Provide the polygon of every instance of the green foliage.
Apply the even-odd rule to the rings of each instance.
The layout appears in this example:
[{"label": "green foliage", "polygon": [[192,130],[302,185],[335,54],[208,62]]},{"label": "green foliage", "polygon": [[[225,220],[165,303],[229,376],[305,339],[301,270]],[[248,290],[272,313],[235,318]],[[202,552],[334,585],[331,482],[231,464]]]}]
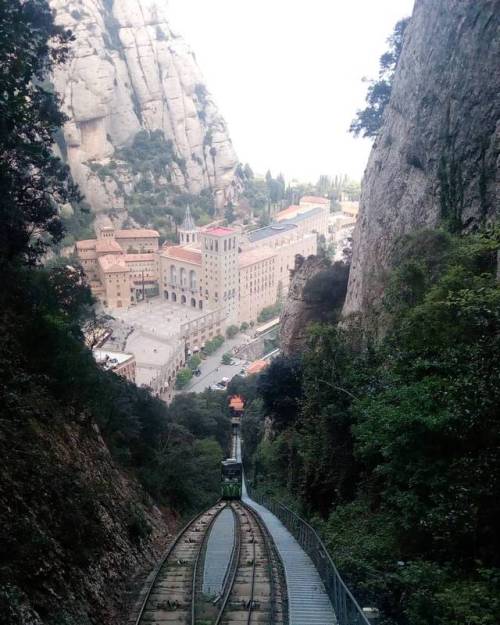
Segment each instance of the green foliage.
[{"label": "green foliage", "polygon": [[187,367],[189,368],[184,368],[180,370],[177,374],[176,379],[176,388],[179,390],[185,388],[191,380],[193,376],[193,372],[191,368]]},{"label": "green foliage", "polygon": [[189,368],[194,371],[195,370],[199,367],[202,361],[201,357],[199,355],[195,354],[191,356],[187,363]]},{"label": "green foliage", "polygon": [[304,289],[303,296],[308,305],[313,306],[318,313],[316,317],[318,321],[335,321],[340,314],[345,300],[349,275],[349,265],[339,261],[315,274],[307,283]]},{"label": "green foliage", "polygon": [[234,325],[230,325],[226,330],[226,336],[228,339],[232,339],[233,338],[238,334],[239,330],[238,326]]},{"label": "green foliage", "polygon": [[222,357],[222,364],[225,365],[230,365],[232,362],[232,357],[231,353],[227,352],[228,353],[224,353]]},{"label": "green foliage", "polygon": [[258,388],[259,394],[263,401],[267,416],[271,416],[276,429],[283,429],[294,423],[298,416],[300,401],[302,397],[302,364],[299,358],[292,359],[279,357],[272,361],[268,368],[261,374],[258,380]]},{"label": "green foliage", "polygon": [[242,332],[246,332],[249,328],[249,324],[247,322],[243,322],[240,327],[240,331]]},{"label": "green foliage", "polygon": [[[134,478],[138,478],[160,505],[172,507],[183,514],[215,500],[218,494],[219,464],[231,427],[226,405],[218,405],[213,393],[194,399],[190,396],[180,418],[175,400],[170,408],[147,391],[98,366],[83,341],[82,328],[91,317],[93,300],[80,271],[56,262],[51,268],[35,266],[49,243],[62,240],[62,221],[80,220],[77,194],[68,180],[67,170],[52,154],[54,133],[64,120],[52,91],[41,86],[46,75],[65,57],[69,35],[54,25],[48,3],[38,0],[14,1],[2,4],[0,43],[2,109],[0,183],[4,197],[1,207],[0,267],[6,287],[0,291],[0,379],[2,481],[0,487],[2,539],[0,549],[0,607],[3,622],[11,624],[28,621],[51,624],[86,625],[99,618],[99,606],[86,604],[82,598],[82,580],[89,579],[102,559],[129,557],[122,561],[127,565],[140,554],[150,530],[144,511],[153,503]],[[128,571],[118,571],[114,581],[118,592]]]},{"label": "green foliage", "polygon": [[[442,231],[425,231],[403,239],[392,257],[393,270],[385,303],[391,326],[382,342],[375,344],[352,323],[348,326],[319,325],[311,329],[310,342],[295,381],[286,360],[260,377],[259,393],[263,401],[259,414],[273,417],[275,437],[259,444],[254,457],[258,489],[278,493],[291,492],[305,512],[315,516],[335,561],[361,601],[384,610],[384,623],[454,625],[459,622],[496,623],[499,617],[500,534],[498,530],[500,475],[500,430],[498,418],[500,401],[500,288],[496,277],[499,240],[498,228],[459,238]],[[250,437],[263,436],[257,423],[250,423]],[[289,397],[290,406],[280,404]]]},{"label": "green foliage", "polygon": [[281,301],[271,306],[265,307],[261,310],[258,316],[258,322],[261,323],[267,322],[276,317],[281,313],[282,305]]},{"label": "green foliage", "polygon": [[212,354],[218,350],[222,346],[224,342],[224,337],[220,335],[217,335],[212,339],[206,342],[203,348],[204,353],[208,355]]},{"label": "green foliage", "polygon": [[391,35],[387,41],[390,49],[382,55],[380,59],[379,77],[377,81],[370,81],[366,98],[367,107],[357,112],[356,117],[351,124],[349,131],[356,136],[375,137],[382,126],[383,114],[390,98],[394,76],[404,42],[404,34],[411,18],[406,18],[397,22]]},{"label": "green foliage", "polygon": [[0,106],[0,152],[2,156],[0,170],[0,187],[2,191],[2,201],[0,205],[0,266],[16,260],[34,264],[43,255],[49,243],[61,241],[63,229],[56,205],[79,200],[79,194],[69,178],[69,170],[53,153],[54,132],[64,123],[64,116],[58,109],[56,96],[46,80],[47,75],[66,58],[71,34],[55,24],[51,10],[44,0],[13,1],[2,3],[0,43],[0,91],[2,95]]}]

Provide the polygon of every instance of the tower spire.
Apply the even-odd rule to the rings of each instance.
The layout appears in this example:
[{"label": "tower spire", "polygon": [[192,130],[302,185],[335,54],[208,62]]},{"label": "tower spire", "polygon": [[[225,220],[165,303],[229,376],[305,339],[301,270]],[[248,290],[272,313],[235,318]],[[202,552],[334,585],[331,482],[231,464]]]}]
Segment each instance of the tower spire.
[{"label": "tower spire", "polygon": [[185,216],[183,222],[181,226],[182,230],[189,231],[197,230],[196,229],[196,225],[192,216],[191,213],[189,204],[188,204],[186,209]]},{"label": "tower spire", "polygon": [[181,244],[192,244],[197,242],[198,236],[198,230],[195,222],[191,214],[190,207],[188,204],[187,206],[184,219],[179,229],[179,238]]}]

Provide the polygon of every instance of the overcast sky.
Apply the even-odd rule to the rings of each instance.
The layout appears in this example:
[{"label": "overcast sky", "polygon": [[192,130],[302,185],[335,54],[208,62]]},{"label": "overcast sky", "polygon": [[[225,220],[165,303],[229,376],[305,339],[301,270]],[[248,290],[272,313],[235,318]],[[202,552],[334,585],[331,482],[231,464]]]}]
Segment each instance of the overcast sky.
[{"label": "overcast sky", "polygon": [[351,138],[347,130],[356,110],[363,106],[366,87],[361,81],[363,76],[376,77],[379,57],[386,49],[386,40],[397,20],[412,13],[413,0],[170,0],[172,27],[183,35],[192,47],[207,81],[207,85],[228,123],[231,136],[240,160],[250,163],[255,172],[264,173],[269,167],[275,176],[281,170],[288,179],[295,177],[302,181],[315,181],[320,174],[345,173],[360,180],[365,167],[371,143],[367,140]]}]

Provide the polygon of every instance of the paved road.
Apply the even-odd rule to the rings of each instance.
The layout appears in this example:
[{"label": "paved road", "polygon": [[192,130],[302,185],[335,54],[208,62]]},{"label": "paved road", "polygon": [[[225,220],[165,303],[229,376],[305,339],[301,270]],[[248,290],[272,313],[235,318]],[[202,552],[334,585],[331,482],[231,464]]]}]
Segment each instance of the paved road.
[{"label": "paved road", "polygon": [[231,378],[239,373],[242,368],[242,364],[238,361],[236,365],[222,365],[221,360],[224,353],[231,351],[232,348],[246,343],[247,339],[246,335],[240,334],[233,339],[227,339],[219,350],[204,360],[200,366],[201,372],[201,376],[193,378],[191,382],[182,392],[190,392],[201,393],[209,386],[218,382],[224,377]]}]

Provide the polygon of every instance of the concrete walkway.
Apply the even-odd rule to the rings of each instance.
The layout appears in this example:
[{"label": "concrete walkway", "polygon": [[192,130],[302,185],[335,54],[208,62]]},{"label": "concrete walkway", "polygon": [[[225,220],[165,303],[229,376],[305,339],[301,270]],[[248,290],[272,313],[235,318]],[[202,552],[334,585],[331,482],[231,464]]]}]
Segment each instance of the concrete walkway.
[{"label": "concrete walkway", "polygon": [[[319,574],[312,561],[299,544],[278,518],[262,505],[256,503],[248,495],[244,479],[242,498],[244,502],[258,512],[272,536],[283,562],[287,584],[289,607],[289,625],[336,625],[337,621],[334,611]],[[241,461],[241,443],[238,438],[238,447],[237,456]]]}]

